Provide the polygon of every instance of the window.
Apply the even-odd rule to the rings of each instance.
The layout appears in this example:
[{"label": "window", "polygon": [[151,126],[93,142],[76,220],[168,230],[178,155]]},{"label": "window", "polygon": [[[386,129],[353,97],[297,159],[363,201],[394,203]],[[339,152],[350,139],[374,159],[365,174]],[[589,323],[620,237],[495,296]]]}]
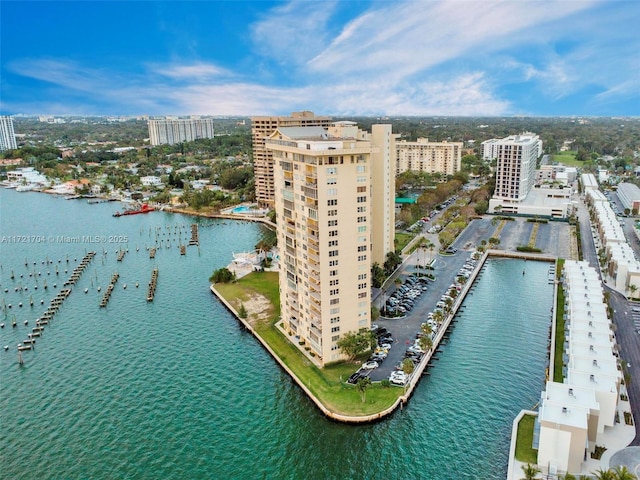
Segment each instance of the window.
[{"label": "window", "polygon": [[330,206],[337,206],[337,199],[330,199],[327,201],[327,205]]},{"label": "window", "polygon": [[338,250],[333,250],[329,251],[329,257],[334,257],[338,255]]},{"label": "window", "polygon": [[328,211],[327,215],[330,216],[336,216],[337,214],[337,210],[328,210]]},{"label": "window", "polygon": [[365,176],[358,176],[357,178],[357,182],[359,183],[363,183],[367,182],[367,177]]},{"label": "window", "polygon": [[338,236],[338,231],[336,230],[332,230],[330,231],[329,232],[329,237],[333,237]]},{"label": "window", "polygon": [[359,233],[366,232],[367,228],[366,226],[360,226],[359,225],[358,230]]},{"label": "window", "polygon": [[365,186],[358,186],[357,188],[357,192],[359,193],[363,193],[367,191],[367,187]]},{"label": "window", "polygon": [[336,185],[337,183],[337,178],[333,177],[327,179],[327,185]]},{"label": "window", "polygon": [[367,218],[366,216],[361,216],[357,217],[357,223],[362,223],[366,222]]},{"label": "window", "polygon": [[333,247],[338,246],[338,240],[331,240],[328,242],[328,246],[330,247]]},{"label": "window", "polygon": [[366,212],[366,206],[358,206],[357,208],[357,212],[359,213],[363,213]]},{"label": "window", "polygon": [[338,260],[336,259],[334,260],[330,260],[329,265],[329,266],[333,267],[334,266],[338,266]]},{"label": "window", "polygon": [[340,336],[341,335],[334,335],[336,336],[332,336],[332,341],[335,342],[339,340]]},{"label": "window", "polygon": [[358,294],[358,298],[365,298],[367,296],[367,292],[361,292]]},{"label": "window", "polygon": [[327,196],[331,197],[332,196],[336,196],[337,194],[337,189],[335,188],[329,188],[331,189],[327,189]]},{"label": "window", "polygon": [[362,252],[367,251],[367,246],[365,245],[360,245],[362,246],[358,246],[358,252]]},{"label": "window", "polygon": [[339,289],[331,289],[329,293],[331,294],[329,295],[338,295],[339,293]]},{"label": "window", "polygon": [[339,284],[339,279],[332,279],[334,280],[330,280],[330,286],[335,286]]},{"label": "window", "polygon": [[330,305],[335,305],[339,303],[339,298],[332,298],[334,299],[330,299]]},{"label": "window", "polygon": [[338,314],[340,310],[340,308],[338,307],[334,307],[336,308],[331,308],[330,310],[330,314],[335,315],[333,314]]},{"label": "window", "polygon": [[[357,198],[357,202],[360,203],[366,203],[367,199],[367,197],[365,196],[358,196]],[[336,201],[337,203],[337,200]]]},{"label": "window", "polygon": [[367,259],[367,255],[359,255],[357,259],[359,261],[366,261]]},{"label": "window", "polygon": [[[362,165],[358,165],[356,168],[357,173],[365,173],[366,171],[366,166]],[[358,158],[358,162],[359,161],[362,159]],[[357,156],[360,157],[362,156]]]},{"label": "window", "polygon": [[338,326],[334,326],[336,327],[332,327],[331,332],[334,333],[335,333],[340,331],[340,327]]},{"label": "window", "polygon": [[336,270],[331,270],[329,274],[331,276],[336,276],[338,275],[338,271]]},{"label": "window", "polygon": [[339,322],[340,321],[340,317],[334,317],[330,319],[330,323],[334,324]]},{"label": "window", "polygon": [[337,170],[336,167],[328,167],[326,170],[327,175],[335,175],[337,174]]},{"label": "window", "polygon": [[363,290],[361,289],[366,289],[367,287],[367,283],[360,283],[362,284],[358,284],[358,289]]},{"label": "window", "polygon": [[338,223],[336,219],[332,220],[329,220],[328,223],[328,227],[333,227],[337,226],[337,222]]}]

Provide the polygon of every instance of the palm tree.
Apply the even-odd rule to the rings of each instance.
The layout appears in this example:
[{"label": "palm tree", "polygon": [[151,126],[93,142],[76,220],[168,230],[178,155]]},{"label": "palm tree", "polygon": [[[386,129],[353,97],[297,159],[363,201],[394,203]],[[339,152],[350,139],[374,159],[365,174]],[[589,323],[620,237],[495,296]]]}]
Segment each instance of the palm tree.
[{"label": "palm tree", "polygon": [[421,330],[426,336],[430,336],[432,334],[433,330],[431,326],[427,323],[423,323],[421,326]]},{"label": "palm tree", "polygon": [[617,466],[614,468],[615,476],[616,480],[637,480],[637,476],[629,471],[626,466]]},{"label": "palm tree", "polygon": [[419,342],[420,348],[426,352],[428,352],[433,346],[433,342],[430,336],[424,336],[420,338]]},{"label": "palm tree", "polygon": [[528,463],[526,466],[522,465],[521,467],[525,476],[520,480],[534,480],[536,477],[541,471],[541,470],[534,466]]},{"label": "palm tree", "polygon": [[577,480],[577,479],[574,474],[569,473],[564,474],[566,475],[561,475],[559,476],[559,480]]},{"label": "palm tree", "polygon": [[594,478],[597,480],[616,480],[616,473],[612,470],[611,469],[605,470],[600,469],[592,473],[596,476]]}]

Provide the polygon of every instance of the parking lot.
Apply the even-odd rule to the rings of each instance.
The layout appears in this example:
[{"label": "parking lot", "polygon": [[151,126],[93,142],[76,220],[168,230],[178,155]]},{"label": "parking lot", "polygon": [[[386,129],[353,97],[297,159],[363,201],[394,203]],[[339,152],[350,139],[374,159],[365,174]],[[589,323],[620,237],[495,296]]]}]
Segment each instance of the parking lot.
[{"label": "parking lot", "polygon": [[[407,354],[407,350],[414,350],[412,357],[418,360],[420,356],[415,345],[417,339],[416,334],[421,332],[421,324],[427,322],[430,314],[437,310],[439,302],[443,302],[442,296],[447,294],[453,285],[458,274],[475,250],[461,250],[454,246],[456,254],[440,255],[436,254],[432,272],[436,279],[429,280],[424,277],[419,277],[415,266],[410,261],[400,275],[402,285],[395,285],[382,295],[382,302],[390,308],[394,307],[392,299],[397,299],[398,306],[404,303],[413,296],[411,309],[405,312],[403,316],[394,318],[382,317],[375,322],[379,328],[380,338],[379,344],[387,344],[390,348],[385,348],[386,357],[377,356],[370,359],[375,361],[380,365],[376,368],[360,370],[361,375],[366,375],[373,381],[379,381],[389,379],[392,372],[396,371]],[[434,320],[431,324],[435,332],[438,328]],[[357,382],[357,377],[352,380]],[[400,380],[397,384],[404,383]],[[445,306],[441,303],[440,307]]]},{"label": "parking lot", "polygon": [[[379,327],[385,329],[389,336],[381,339],[391,347],[377,368],[363,370],[360,374],[368,376],[373,382],[389,379],[391,374],[405,357],[406,351],[416,342],[416,334],[421,331],[421,324],[426,321],[455,281],[460,269],[468,262],[476,247],[493,235],[496,229],[496,222],[492,216],[473,221],[460,235],[452,245],[456,253],[444,254],[425,252],[418,249],[406,259],[399,273],[398,278],[404,287],[408,278],[426,271],[415,266],[428,263],[428,259],[434,257],[433,270],[428,272],[435,275],[435,279],[426,281],[427,289],[414,298],[412,308],[399,318],[381,318],[374,323]],[[540,224],[536,240],[536,246],[542,247],[543,253],[570,259],[568,244],[570,236],[568,224],[563,222],[550,222],[546,224]],[[500,236],[501,244],[497,247],[504,250],[515,250],[518,245],[528,244],[534,224],[522,219],[506,222]],[[393,284],[380,294],[375,303],[380,308],[386,303],[400,286]],[[640,310],[637,318],[640,323]],[[416,281],[420,286],[424,283]]]}]

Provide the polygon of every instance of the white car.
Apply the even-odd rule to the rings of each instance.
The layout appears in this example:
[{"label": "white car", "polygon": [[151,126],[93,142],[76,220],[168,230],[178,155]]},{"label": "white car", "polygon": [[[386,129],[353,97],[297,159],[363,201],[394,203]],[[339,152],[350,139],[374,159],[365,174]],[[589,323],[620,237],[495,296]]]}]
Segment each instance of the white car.
[{"label": "white car", "polygon": [[361,368],[366,370],[378,368],[379,364],[375,361],[369,361],[362,364]]}]

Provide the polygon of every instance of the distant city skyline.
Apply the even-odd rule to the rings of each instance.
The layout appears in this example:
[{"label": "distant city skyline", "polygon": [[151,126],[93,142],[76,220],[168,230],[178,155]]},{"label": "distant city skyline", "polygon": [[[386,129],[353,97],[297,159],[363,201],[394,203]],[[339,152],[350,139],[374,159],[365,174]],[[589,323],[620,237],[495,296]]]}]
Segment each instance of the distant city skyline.
[{"label": "distant city skyline", "polygon": [[567,116],[571,115],[640,116],[640,37],[636,32],[640,3],[626,0],[526,1],[355,1],[125,2],[3,1],[1,7],[0,114],[113,115],[285,115],[298,110],[312,110],[321,115],[346,116]]}]

